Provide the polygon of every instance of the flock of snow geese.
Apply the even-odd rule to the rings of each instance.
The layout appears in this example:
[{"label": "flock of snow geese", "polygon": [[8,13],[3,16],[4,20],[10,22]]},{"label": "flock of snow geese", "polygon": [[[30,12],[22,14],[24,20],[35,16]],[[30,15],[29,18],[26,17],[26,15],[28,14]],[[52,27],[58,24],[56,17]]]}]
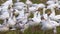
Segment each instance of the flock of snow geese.
[{"label": "flock of snow geese", "polygon": [[[54,34],[56,34],[57,33],[56,28],[58,26],[60,26],[60,15],[55,15],[55,9],[60,10],[60,1],[56,0],[49,0],[46,2],[47,6],[44,4],[43,3],[37,4],[35,3],[34,5],[30,0],[26,0],[26,3],[20,2],[20,0],[16,0],[16,2],[14,4],[12,0],[8,0],[5,2],[3,0],[1,1],[4,2],[4,3],[1,4],[0,9],[0,20],[1,20],[5,21],[1,24],[0,25],[0,31],[5,31],[12,30],[16,30],[16,28],[20,28],[20,31],[24,32],[24,29],[25,31],[28,27],[32,26],[41,25],[42,27],[40,28],[44,31],[48,30],[53,29]],[[38,10],[39,8],[44,10],[42,10],[43,14],[41,16],[40,12],[42,11]],[[33,16],[34,14],[33,18],[28,18],[32,12]],[[52,10],[50,12],[46,13],[44,12],[47,10]]]}]

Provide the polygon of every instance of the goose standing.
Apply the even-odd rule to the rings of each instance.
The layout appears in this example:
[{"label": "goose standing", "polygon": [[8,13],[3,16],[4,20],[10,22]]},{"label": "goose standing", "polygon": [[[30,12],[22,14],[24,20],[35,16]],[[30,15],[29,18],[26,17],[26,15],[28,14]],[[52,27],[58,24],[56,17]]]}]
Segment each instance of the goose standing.
[{"label": "goose standing", "polygon": [[[54,34],[56,34],[57,33],[55,24],[52,23],[52,21],[51,23],[49,19],[47,20],[44,19],[44,17],[40,18],[43,20],[41,20],[42,26],[42,30],[45,32],[46,30],[53,29]],[[44,34],[45,34],[46,33],[44,33]]]},{"label": "goose standing", "polygon": [[35,13],[33,18],[32,19],[33,21],[38,23],[42,20],[40,20],[41,17],[40,12],[36,11],[36,13]]},{"label": "goose standing", "polygon": [[[50,11],[48,14],[45,14],[45,11],[48,9],[44,8],[43,11],[43,16],[46,21],[48,19],[48,15],[50,15]],[[49,21],[52,22],[57,26],[59,26],[59,23],[55,22],[57,21],[51,20]],[[51,13],[52,16],[56,14],[54,12],[53,15]],[[52,12],[53,12],[53,11],[52,10]],[[49,17],[50,19],[50,16]]]},{"label": "goose standing", "polygon": [[15,27],[16,22],[16,18],[14,14],[14,10],[11,10],[12,8],[12,6],[9,10],[10,10],[9,12],[9,16],[7,25],[8,23],[9,27],[13,27],[12,28],[11,30],[15,30],[14,25]]},{"label": "goose standing", "polygon": [[[53,20],[58,21],[60,19],[60,15],[55,15],[55,11],[52,7],[51,9],[51,13],[49,17]],[[53,17],[54,17],[54,18],[53,19]]]}]

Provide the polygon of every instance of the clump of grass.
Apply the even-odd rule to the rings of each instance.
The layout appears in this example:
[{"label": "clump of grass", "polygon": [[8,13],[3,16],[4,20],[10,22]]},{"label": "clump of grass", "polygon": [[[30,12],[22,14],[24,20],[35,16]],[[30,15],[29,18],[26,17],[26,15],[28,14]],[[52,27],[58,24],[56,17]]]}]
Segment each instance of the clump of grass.
[{"label": "clump of grass", "polygon": [[34,16],[32,12],[31,12],[30,16],[27,18],[33,18]]},{"label": "clump of grass", "polygon": [[2,24],[4,21],[5,20],[0,20],[0,24]]}]

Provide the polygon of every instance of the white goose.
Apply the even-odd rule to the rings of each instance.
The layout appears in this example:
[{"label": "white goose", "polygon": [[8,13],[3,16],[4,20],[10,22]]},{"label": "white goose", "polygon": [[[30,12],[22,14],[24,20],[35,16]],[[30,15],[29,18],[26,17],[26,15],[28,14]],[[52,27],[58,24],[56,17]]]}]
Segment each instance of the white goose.
[{"label": "white goose", "polygon": [[26,0],[26,6],[27,10],[26,8],[27,11],[25,12],[29,12],[29,8],[32,4],[33,3],[29,0]]},{"label": "white goose", "polygon": [[47,9],[56,8],[58,5],[58,3],[54,4],[52,4],[47,6]]},{"label": "white goose", "polygon": [[[23,20],[24,19],[24,10],[23,10],[19,12],[19,16],[16,18],[21,20],[22,19]],[[20,18],[22,18],[20,19]]]},{"label": "white goose", "polygon": [[[40,16],[39,17],[39,19],[37,15],[38,11],[37,10],[35,14],[34,12],[34,17],[32,18],[35,22],[37,19],[39,23],[41,20],[40,21],[38,20],[42,17]],[[41,8],[45,8],[45,5],[41,3],[40,5],[39,3],[37,7],[39,8],[36,9]],[[40,12],[39,14],[40,15]]]},{"label": "white goose", "polygon": [[41,17],[40,12],[36,11],[34,14],[34,17],[32,19],[33,21],[38,23],[42,20],[40,20]]},{"label": "white goose", "polygon": [[[48,9],[44,8],[43,11],[43,16],[46,21],[48,18],[48,14],[45,14],[45,11]],[[60,24],[55,21],[51,20],[49,21],[53,23],[57,26],[60,26],[58,25]],[[51,15],[53,16],[52,13]],[[53,14],[55,14],[54,12]],[[53,12],[53,11],[52,10],[52,12]],[[50,19],[50,16],[49,17]]]},{"label": "white goose", "polygon": [[8,22],[9,26],[14,26],[16,23],[16,17],[12,14],[13,15],[9,17]]},{"label": "white goose", "polygon": [[23,10],[21,11],[20,12],[17,18],[19,20],[17,21],[22,21],[24,25],[27,21],[28,15],[28,13],[26,13],[25,15],[24,10]]},{"label": "white goose", "polygon": [[[60,15],[55,15],[55,11],[52,7],[51,9],[51,13],[52,12],[49,17],[54,20],[58,21],[60,19]],[[53,17],[54,17],[54,18],[53,19]]]},{"label": "white goose", "polygon": [[[43,16],[41,19],[43,20],[41,20],[42,26],[42,30],[45,32],[47,30],[53,29],[54,34],[58,33],[57,32],[56,29],[56,25],[52,23],[54,23],[55,22],[51,22],[48,18],[48,20],[45,20]],[[45,33],[44,32],[44,34],[45,34]]]},{"label": "white goose", "polygon": [[14,14],[14,10],[10,10],[13,8],[11,6],[9,9],[9,16],[8,21],[8,25],[12,27],[13,26],[16,24],[16,18]]},{"label": "white goose", "polygon": [[[40,17],[42,17],[40,16],[40,12],[37,11],[36,13],[34,14],[34,18],[30,18],[27,20],[26,24],[24,24],[24,28],[23,29],[21,29],[22,32],[24,32],[26,29],[28,29],[28,27],[30,27],[30,26],[36,26],[40,24],[41,18]],[[37,13],[38,12],[38,13]],[[38,14],[38,15],[37,14]],[[33,21],[32,21],[33,20]],[[22,24],[21,24],[22,25]]]}]

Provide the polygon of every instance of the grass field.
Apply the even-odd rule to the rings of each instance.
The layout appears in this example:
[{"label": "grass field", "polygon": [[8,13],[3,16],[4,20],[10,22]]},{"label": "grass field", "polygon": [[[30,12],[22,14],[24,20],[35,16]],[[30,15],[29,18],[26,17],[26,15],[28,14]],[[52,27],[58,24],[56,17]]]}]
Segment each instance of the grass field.
[{"label": "grass field", "polygon": [[[40,26],[36,26],[34,27],[30,27],[26,30],[25,31],[23,34],[39,34],[43,34],[43,31],[39,28],[42,28]],[[13,31],[9,31],[5,32],[0,32],[0,34],[22,34],[20,31],[21,30],[17,30]],[[44,5],[47,0],[30,0],[34,3],[44,3]],[[46,34],[53,34],[52,30],[48,30],[50,31],[46,31]],[[60,27],[57,27],[57,34],[60,34]],[[60,14],[60,12],[56,10],[56,14]],[[21,0],[21,1],[25,2],[27,0]],[[0,3],[1,4],[2,4],[1,0]],[[14,2],[16,1],[14,0],[13,0]],[[0,23],[2,22],[1,20]],[[6,0],[4,0],[4,1],[5,1]]]}]

